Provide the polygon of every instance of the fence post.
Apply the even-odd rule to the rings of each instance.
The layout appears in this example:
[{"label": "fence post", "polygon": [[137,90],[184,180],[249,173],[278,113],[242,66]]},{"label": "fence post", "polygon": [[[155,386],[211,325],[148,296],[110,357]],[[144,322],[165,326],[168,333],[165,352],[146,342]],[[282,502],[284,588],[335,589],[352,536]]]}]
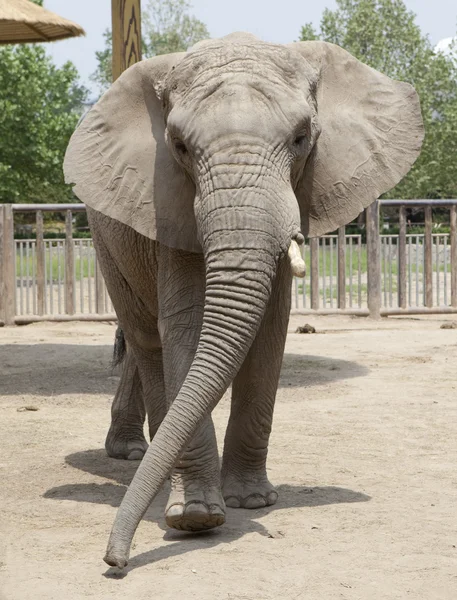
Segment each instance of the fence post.
[{"label": "fence post", "polygon": [[453,205],[450,209],[450,233],[451,255],[451,307],[457,307],[457,206]]},{"label": "fence post", "polygon": [[338,229],[338,308],[342,309],[346,309],[346,249],[345,226],[343,226]]},{"label": "fence post", "polygon": [[425,206],[425,225],[424,248],[424,268],[425,290],[425,307],[433,307],[433,273],[432,240],[432,210],[431,206]]},{"label": "fence post", "polygon": [[66,314],[71,315],[75,314],[74,289],[74,255],[73,236],[72,211],[67,209],[66,214],[66,229],[65,252],[65,308]]},{"label": "fence post", "polygon": [[311,308],[316,311],[319,307],[319,265],[318,261],[319,243],[319,238],[310,238],[309,242],[310,246],[311,274]]},{"label": "fence post", "polygon": [[14,220],[12,206],[11,204],[4,204],[2,212],[2,237],[1,241],[2,247],[2,261],[3,265],[2,272],[2,288],[1,293],[3,297],[3,318],[5,325],[14,325],[16,313],[16,253],[14,235]]},{"label": "fence post", "polygon": [[104,283],[102,274],[97,256],[95,258],[95,276],[96,296],[95,300],[96,306],[96,310],[97,314],[102,314],[105,312],[104,301],[105,300],[104,295]]},{"label": "fence post", "polygon": [[3,284],[5,277],[5,266],[3,254],[4,254],[4,212],[3,207],[0,207],[0,321],[4,323],[5,321],[5,304],[4,295]]},{"label": "fence post", "polygon": [[135,63],[141,60],[141,11],[140,0],[111,0],[112,12],[112,74],[114,82],[120,76],[122,72]]},{"label": "fence post", "polygon": [[406,269],[406,207],[401,205],[399,213],[399,228],[398,251],[398,304],[400,308],[405,309],[406,307],[406,278],[407,274]]},{"label": "fence post", "polygon": [[43,214],[41,210],[36,211],[36,278],[37,300],[37,312],[39,316],[45,315],[45,258],[44,235]]},{"label": "fence post", "polygon": [[368,307],[370,317],[376,319],[380,318],[381,300],[381,272],[380,249],[379,218],[379,202],[375,200],[366,210],[367,257],[367,277],[368,299]]}]

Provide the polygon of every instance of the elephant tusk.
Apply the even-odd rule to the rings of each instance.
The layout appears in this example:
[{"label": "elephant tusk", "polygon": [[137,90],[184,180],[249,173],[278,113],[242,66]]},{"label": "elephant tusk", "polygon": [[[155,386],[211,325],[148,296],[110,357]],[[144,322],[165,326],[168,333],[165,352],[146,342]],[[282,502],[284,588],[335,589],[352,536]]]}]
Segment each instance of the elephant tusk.
[{"label": "elephant tusk", "polygon": [[305,263],[302,257],[299,246],[295,240],[292,240],[288,251],[288,255],[290,260],[292,272],[294,276],[303,278],[306,273],[306,268]]}]

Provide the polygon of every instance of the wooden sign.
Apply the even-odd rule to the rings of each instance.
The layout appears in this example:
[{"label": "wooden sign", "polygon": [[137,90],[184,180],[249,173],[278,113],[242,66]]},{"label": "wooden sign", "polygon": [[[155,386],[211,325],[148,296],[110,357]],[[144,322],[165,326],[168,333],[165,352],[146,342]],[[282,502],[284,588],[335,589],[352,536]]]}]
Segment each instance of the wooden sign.
[{"label": "wooden sign", "polygon": [[123,71],[135,63],[141,60],[141,4],[140,0],[112,0],[112,60],[113,82],[117,79]]}]

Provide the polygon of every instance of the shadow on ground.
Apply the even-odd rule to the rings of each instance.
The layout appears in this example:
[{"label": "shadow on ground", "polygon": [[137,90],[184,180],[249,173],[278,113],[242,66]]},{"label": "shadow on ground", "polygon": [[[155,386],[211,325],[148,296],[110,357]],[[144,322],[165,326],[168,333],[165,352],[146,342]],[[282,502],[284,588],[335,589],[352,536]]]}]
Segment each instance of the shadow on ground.
[{"label": "shadow on ground", "polygon": [[0,345],[0,363],[2,367],[2,377],[0,383],[0,395],[13,395],[28,394],[40,396],[48,396],[70,394],[98,394],[103,393],[112,394],[114,390],[113,386],[111,365],[113,347],[109,345],[81,344],[54,344],[44,343],[31,345],[15,344]]},{"label": "shadow on ground", "polygon": [[[113,373],[110,366],[112,355],[112,345],[90,345],[50,344],[44,343],[31,345],[12,344],[0,345],[0,363],[2,367],[2,376],[0,384],[0,395],[18,395],[27,394],[39,396],[49,396],[71,394],[114,394],[116,382],[111,379]],[[280,387],[306,387],[330,383],[339,380],[363,376],[368,373],[368,369],[355,362],[327,357],[286,353],[284,357],[280,383]]]},{"label": "shadow on ground", "polygon": [[[271,538],[282,537],[282,532],[268,530],[258,520],[271,512],[296,507],[313,507],[333,504],[366,502],[372,499],[368,495],[348,489],[333,486],[311,487],[296,485],[281,485],[277,487],[279,498],[275,506],[252,510],[240,509],[227,509],[227,522],[223,527],[212,531],[195,534],[166,529],[163,516],[169,490],[168,483],[154,500],[143,518],[156,523],[165,531],[164,540],[174,543],[132,557],[123,575],[132,570],[148,564],[183,554],[196,549],[204,549],[231,542],[249,533],[254,533]],[[108,457],[103,448],[74,453],[66,457],[66,463],[74,468],[111,480],[105,483],[70,484],[52,488],[45,492],[43,498],[102,504],[118,507],[133,476],[139,463],[135,461],[121,461]],[[108,577],[119,577],[118,569],[109,569],[105,574]]]}]

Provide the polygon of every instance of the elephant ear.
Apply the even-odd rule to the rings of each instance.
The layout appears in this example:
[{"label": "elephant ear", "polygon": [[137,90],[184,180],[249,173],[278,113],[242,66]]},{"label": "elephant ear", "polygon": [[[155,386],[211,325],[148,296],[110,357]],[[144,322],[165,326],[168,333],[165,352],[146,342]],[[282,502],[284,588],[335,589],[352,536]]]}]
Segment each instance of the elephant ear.
[{"label": "elephant ear", "polygon": [[408,84],[395,81],[362,63],[340,47],[326,42],[313,41],[290,44],[288,48],[298,53],[317,71],[317,84],[314,92],[321,132],[306,163],[303,174],[295,190],[300,207],[303,233],[312,237],[322,235],[348,223],[382,194],[395,186],[407,173],[419,155],[424,133],[419,100],[414,88]]},{"label": "elephant ear", "polygon": [[73,134],[66,152],[64,168],[66,182],[75,184],[74,191],[85,204],[98,211],[131,227],[142,235],[175,248],[193,252],[201,252],[197,237],[193,205],[195,193],[194,184],[175,160],[168,148],[165,138],[165,124],[161,99],[161,91],[167,75],[186,53],[177,53],[157,57],[137,63],[124,72],[93,107]]}]

